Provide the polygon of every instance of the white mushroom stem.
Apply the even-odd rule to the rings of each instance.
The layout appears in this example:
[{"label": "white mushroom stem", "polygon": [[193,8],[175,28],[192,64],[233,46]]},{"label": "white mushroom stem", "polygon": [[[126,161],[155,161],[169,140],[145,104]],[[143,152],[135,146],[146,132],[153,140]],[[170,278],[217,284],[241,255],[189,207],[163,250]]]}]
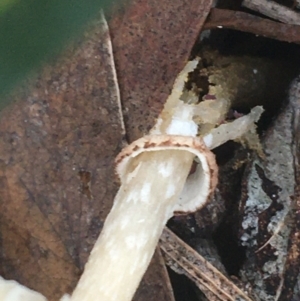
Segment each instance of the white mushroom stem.
[{"label": "white mushroom stem", "polygon": [[[83,274],[70,299],[72,301],[130,301],[134,294],[140,281],[148,266],[164,226],[169,218],[175,213],[192,212],[204,206],[216,185],[217,179],[217,166],[213,155],[206,146],[201,138],[196,138],[198,128],[193,119],[195,112],[195,107],[184,104],[180,99],[181,94],[187,74],[197,65],[195,60],[188,63],[175,82],[175,86],[157,122],[150,135],[136,141],[123,150],[116,159],[118,172],[122,184],[114,201],[113,207],[106,220],[101,233],[93,249]],[[221,133],[206,136],[206,142],[211,148],[230,139],[237,138],[245,132],[254,121],[252,117],[240,122],[240,129],[232,126],[227,134],[228,125],[221,128]],[[200,163],[194,174],[188,176],[195,155]]]},{"label": "white mushroom stem", "polygon": [[114,201],[113,207],[107,218],[101,234],[93,249],[83,275],[80,280],[72,296],[71,301],[90,301],[98,300],[105,301],[127,301],[131,300],[143,275],[147,269],[164,226],[172,214],[190,169],[194,155],[186,151],[170,150],[171,151],[152,152],[144,153],[135,158],[131,165],[133,176],[129,178],[121,187]]},{"label": "white mushroom stem", "polygon": [[261,106],[255,106],[249,114],[239,118],[232,122],[231,123],[223,124],[216,128],[211,130],[208,134],[203,137],[204,142],[209,149],[213,149],[223,144],[229,140],[234,140],[239,138],[253,127],[255,122],[257,122],[264,110]]},{"label": "white mushroom stem", "polygon": [[[216,166],[213,157],[200,140],[194,138],[197,133],[197,125],[192,121],[193,111],[191,107],[177,107],[182,103],[178,100],[181,92],[177,90],[173,94],[173,101],[163,117],[152,132],[161,136],[151,136],[139,140],[128,147],[117,157],[118,171],[122,184],[114,201],[113,207],[106,220],[100,236],[97,241],[92,251],[84,272],[71,298],[72,301],[92,301],[96,300],[107,301],[130,301],[134,294],[140,281],[148,266],[164,226],[175,210],[180,212],[182,208],[193,209],[202,205],[213,189],[211,179],[212,175],[216,180],[216,174],[210,164]],[[197,174],[203,183],[203,192],[202,200],[197,205],[191,204],[185,205],[185,198],[180,198],[195,155],[204,163],[201,172]],[[180,75],[176,82],[183,90],[184,80],[191,68],[190,66],[184,73]],[[208,160],[201,154],[202,150],[208,156]],[[160,135],[167,132],[166,136]],[[196,66],[194,62],[192,68]]]},{"label": "white mushroom stem", "polygon": [[4,278],[0,277],[0,300],[3,301],[47,301],[47,300],[44,296],[39,293],[32,290],[24,286],[13,280],[5,280]]}]

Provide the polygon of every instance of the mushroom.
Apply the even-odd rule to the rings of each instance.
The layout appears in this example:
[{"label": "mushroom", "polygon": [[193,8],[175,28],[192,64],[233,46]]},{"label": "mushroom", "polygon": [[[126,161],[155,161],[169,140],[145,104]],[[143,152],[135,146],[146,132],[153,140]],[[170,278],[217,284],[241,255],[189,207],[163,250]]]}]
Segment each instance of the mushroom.
[{"label": "mushroom", "polygon": [[4,278],[0,277],[0,300],[3,301],[47,301],[47,300],[44,296],[39,293],[32,290],[24,286],[13,280],[5,280]]},{"label": "mushroom", "polygon": [[[248,115],[236,120],[231,124],[225,124],[212,131],[202,138],[197,136],[198,125],[193,121],[196,106],[184,104],[180,99],[188,73],[196,67],[198,60],[190,62],[179,75],[175,82],[173,90],[167,101],[164,109],[149,135],[139,139],[123,149],[116,159],[116,169],[121,181],[121,186],[115,198],[113,206],[106,220],[101,233],[92,250],[84,271],[70,299],[72,301],[131,301],[140,281],[148,266],[166,222],[174,214],[193,212],[206,204],[217,183],[217,167],[214,156],[209,149],[230,139],[236,139],[251,127],[261,114],[262,108],[257,108]],[[195,156],[200,163],[193,175],[188,175]],[[241,124],[236,127],[237,121]]]}]

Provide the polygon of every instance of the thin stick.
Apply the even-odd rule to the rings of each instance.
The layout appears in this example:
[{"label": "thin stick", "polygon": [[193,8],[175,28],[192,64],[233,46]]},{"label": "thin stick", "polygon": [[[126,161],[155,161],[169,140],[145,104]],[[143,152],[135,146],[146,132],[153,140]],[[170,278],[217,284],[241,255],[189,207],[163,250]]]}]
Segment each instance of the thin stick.
[{"label": "thin stick", "polygon": [[244,0],[242,4],[243,6],[267,16],[276,20],[289,24],[300,25],[300,14],[299,14],[292,10],[287,7],[278,4],[272,1],[266,0]]},{"label": "thin stick", "polygon": [[227,28],[236,30],[246,32],[252,33],[256,35],[278,40],[280,41],[289,42],[300,44],[300,26],[280,23],[263,18],[250,14],[242,12],[223,9],[213,8],[203,28],[204,29]]},{"label": "thin stick", "polygon": [[167,264],[168,265],[177,272],[184,274],[194,282],[203,292],[209,300],[214,300],[231,301],[238,300],[253,301],[247,295],[230,280],[204,258],[184,242],[175,235],[172,231],[165,227],[162,235],[160,239],[160,245],[162,252]]}]

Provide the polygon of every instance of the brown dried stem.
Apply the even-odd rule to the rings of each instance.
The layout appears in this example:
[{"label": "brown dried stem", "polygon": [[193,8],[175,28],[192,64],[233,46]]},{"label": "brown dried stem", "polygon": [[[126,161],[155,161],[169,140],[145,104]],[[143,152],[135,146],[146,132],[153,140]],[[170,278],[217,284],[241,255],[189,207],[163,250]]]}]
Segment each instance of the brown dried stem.
[{"label": "brown dried stem", "polygon": [[244,0],[242,4],[243,6],[267,16],[274,19],[284,23],[298,25],[300,25],[300,14],[287,7],[281,5],[272,1],[266,0]]},{"label": "brown dried stem", "polygon": [[194,282],[204,293],[209,300],[226,300],[231,301],[238,300],[253,301],[247,295],[230,280],[198,253],[183,241],[176,236],[172,231],[167,228],[165,228],[160,239],[160,245],[162,252],[167,264],[178,273],[184,274]]},{"label": "brown dried stem", "polygon": [[221,9],[214,8],[212,9],[208,19],[203,28],[204,29],[213,29],[222,27],[241,31],[246,32],[252,33],[256,35],[262,36],[286,42],[291,42],[295,43],[300,44],[300,25],[292,25],[279,23],[256,16],[247,13],[236,11]]}]

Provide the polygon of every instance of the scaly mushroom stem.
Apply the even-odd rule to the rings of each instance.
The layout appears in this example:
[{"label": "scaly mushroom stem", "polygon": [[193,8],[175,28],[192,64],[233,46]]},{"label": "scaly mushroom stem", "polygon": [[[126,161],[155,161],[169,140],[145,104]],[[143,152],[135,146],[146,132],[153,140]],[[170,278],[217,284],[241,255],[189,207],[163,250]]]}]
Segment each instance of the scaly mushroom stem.
[{"label": "scaly mushroom stem", "polygon": [[140,281],[148,266],[163,229],[167,221],[172,215],[190,169],[194,155],[190,152],[178,150],[145,152],[135,158],[131,164],[130,171],[134,176],[130,177],[122,184],[114,201],[113,207],[107,218],[100,236],[97,240],[83,274],[71,298],[72,301],[92,301],[96,300],[107,301],[130,301],[134,294]]},{"label": "scaly mushroom stem", "polygon": [[[207,147],[214,147],[230,139],[235,139],[249,129],[261,111],[256,114],[256,110],[248,117],[238,121],[233,125],[225,125],[216,130],[206,134],[204,138],[206,146],[201,138],[196,138],[198,127],[193,118],[196,112],[196,107],[184,104],[180,99],[181,94],[187,74],[197,65],[197,60],[188,63],[175,81],[174,88],[168,99],[164,109],[149,135],[135,141],[121,152],[117,158],[117,171],[120,177],[122,184],[114,201],[113,207],[107,218],[101,233],[92,251],[82,276],[69,301],[130,301],[134,294],[142,277],[148,266],[163,229],[168,219],[174,214],[193,212],[205,205],[216,185],[217,179],[217,167],[214,156]],[[193,174],[187,179],[195,155],[200,163]],[[235,128],[238,123],[242,129]]]}]

